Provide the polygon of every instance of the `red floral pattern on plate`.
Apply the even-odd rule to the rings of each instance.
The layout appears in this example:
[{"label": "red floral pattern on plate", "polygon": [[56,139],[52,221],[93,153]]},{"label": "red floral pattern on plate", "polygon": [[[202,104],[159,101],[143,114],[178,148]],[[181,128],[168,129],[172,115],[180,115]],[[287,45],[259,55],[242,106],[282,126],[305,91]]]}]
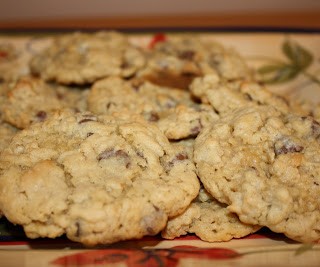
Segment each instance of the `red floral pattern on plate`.
[{"label": "red floral pattern on plate", "polygon": [[62,257],[55,260],[51,263],[62,267],[71,266],[105,265],[106,264],[123,262],[129,267],[138,267],[142,266],[157,267],[165,266],[172,267],[176,267],[179,263],[181,259],[189,258],[196,259],[214,259],[219,260],[236,258],[242,256],[234,250],[223,248],[200,248],[189,246],[177,246],[169,249],[109,249],[88,251]]}]

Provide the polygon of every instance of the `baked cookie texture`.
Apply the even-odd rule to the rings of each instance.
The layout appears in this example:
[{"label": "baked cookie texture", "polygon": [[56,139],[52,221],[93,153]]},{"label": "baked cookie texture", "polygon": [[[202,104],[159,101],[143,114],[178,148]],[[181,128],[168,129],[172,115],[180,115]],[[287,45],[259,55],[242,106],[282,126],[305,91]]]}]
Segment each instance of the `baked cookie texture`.
[{"label": "baked cookie texture", "polygon": [[246,63],[237,52],[230,48],[226,48],[214,40],[209,40],[195,35],[185,34],[172,36],[168,35],[164,41],[156,43],[147,55],[147,62],[144,68],[139,71],[137,75],[156,84],[180,88],[187,89],[194,78],[202,76],[206,74],[215,73],[221,77],[229,80],[240,79],[251,76],[251,72]]},{"label": "baked cookie texture", "polygon": [[[316,104],[278,96],[256,81],[244,59],[235,51],[225,47],[210,38],[187,34],[166,35],[159,43],[151,39],[151,45],[135,42],[130,36],[115,32],[102,31],[94,33],[76,33],[61,35],[54,39],[45,50],[37,52],[28,63],[21,65],[23,53],[11,44],[0,44],[0,213],[16,224],[22,224],[28,237],[55,237],[66,234],[69,239],[89,245],[104,244],[160,233],[166,238],[171,239],[191,232],[209,242],[224,241],[244,236],[266,226],[295,240],[308,243],[320,240],[319,163],[320,108]],[[199,177],[204,187],[200,191]]]},{"label": "baked cookie texture", "polygon": [[270,105],[275,107],[285,113],[289,112],[290,108],[286,99],[285,98],[272,93],[263,86],[251,80],[244,80],[226,81],[225,79],[221,79],[217,74],[210,74],[203,77],[195,79],[190,86],[190,90],[193,95],[198,98],[204,103],[208,103],[220,114],[225,114],[240,107],[245,107],[251,105]]},{"label": "baked cookie texture", "polygon": [[106,114],[123,113],[129,116],[140,117],[148,122],[155,124],[162,130],[169,139],[176,140],[196,136],[202,128],[216,120],[218,116],[211,106],[194,102],[189,93],[178,89],[155,85],[147,81],[136,80],[136,79],[128,81],[118,77],[110,77],[98,81],[94,83],[88,95],[88,110],[96,114]]},{"label": "baked cookie texture", "polygon": [[228,205],[229,211],[237,214],[242,222],[254,225],[268,226],[272,231],[283,233],[290,238],[303,242],[313,242],[320,239],[320,202],[318,197],[320,192],[319,159],[319,135],[320,125],[311,117],[302,117],[288,113],[284,114],[271,106],[252,106],[238,109],[224,116],[220,120],[203,130],[196,139],[194,147],[194,159],[200,179],[210,194],[219,201]]},{"label": "baked cookie texture", "polygon": [[29,238],[45,237],[53,238],[65,234],[69,239],[89,245],[107,244],[126,239],[139,238],[145,235],[154,235],[161,231],[169,218],[183,212],[193,199],[197,196],[199,189],[199,182],[195,172],[195,166],[185,153],[175,150],[166,137],[154,126],[125,120],[109,120],[108,125],[91,113],[77,113],[66,111],[59,111],[43,122],[34,124],[18,133],[7,148],[2,153],[0,164],[0,209],[11,222],[22,225]]},{"label": "baked cookie texture", "polygon": [[202,187],[198,196],[190,205],[185,212],[173,218],[169,219],[165,229],[161,233],[162,237],[169,239],[173,239],[182,235],[185,235],[189,233],[194,233],[202,240],[210,242],[215,242],[228,241],[234,238],[240,238],[255,232],[261,228],[260,226],[249,225],[241,222],[236,214],[232,213],[227,209],[227,205],[219,202],[212,198],[212,196]]},{"label": "baked cookie texture", "polygon": [[42,121],[48,117],[50,113],[63,108],[72,108],[78,111],[82,111],[86,110],[86,96],[87,90],[83,89],[71,88],[55,85],[50,85],[39,79],[29,76],[19,78],[16,82],[6,83],[2,85],[2,102],[0,108],[3,120],[18,128],[23,129],[28,127],[32,123]]},{"label": "baked cookie texture", "polygon": [[20,77],[29,74],[29,66],[24,63],[24,59],[22,56],[22,51],[21,51],[11,43],[7,42],[3,42],[5,43],[0,43],[0,82],[7,81],[14,81]]},{"label": "baked cookie texture", "polygon": [[83,84],[92,83],[98,79],[114,75],[125,77],[131,77],[140,68],[144,66],[145,62],[144,56],[138,47],[133,46],[128,40],[127,36],[116,32],[101,31],[93,34],[78,32],[71,34],[67,34],[56,38],[48,48],[33,57],[30,63],[31,72],[38,75],[43,79],[47,81],[55,81],[62,84]]},{"label": "baked cookie texture", "polygon": [[0,155],[1,153],[1,152],[10,142],[13,137],[19,130],[11,125],[0,120]]}]

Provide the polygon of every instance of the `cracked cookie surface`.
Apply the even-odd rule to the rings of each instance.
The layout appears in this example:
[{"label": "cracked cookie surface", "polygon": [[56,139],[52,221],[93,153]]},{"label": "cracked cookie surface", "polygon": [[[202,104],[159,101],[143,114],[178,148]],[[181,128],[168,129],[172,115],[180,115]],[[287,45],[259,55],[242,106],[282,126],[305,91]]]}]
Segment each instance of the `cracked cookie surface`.
[{"label": "cracked cookie surface", "polygon": [[239,80],[231,81],[227,81],[214,74],[209,74],[202,77],[196,78],[190,86],[190,90],[193,95],[198,98],[204,103],[209,104],[221,115],[231,112],[235,109],[242,107],[250,106],[269,105],[274,107],[285,113],[289,111],[289,107],[287,101],[282,97],[269,92],[266,88],[253,81]]},{"label": "cracked cookie surface", "polygon": [[319,164],[320,160],[319,154],[320,148],[319,140],[320,124],[311,117],[302,117],[291,114],[284,114],[269,106],[239,108],[232,113],[223,117],[210,127],[201,132],[195,141],[194,158],[198,174],[202,182],[211,195],[222,203],[227,203],[229,211],[237,213],[241,221],[250,224],[255,224],[269,227],[272,231],[282,233],[295,240],[305,242],[312,242],[320,239],[320,202],[318,196],[320,192]]},{"label": "cracked cookie surface", "polygon": [[246,63],[237,52],[230,48],[226,48],[214,40],[205,39],[194,35],[183,34],[178,36],[173,36],[169,35],[161,42],[156,43],[148,53],[145,67],[140,70],[137,75],[158,85],[175,87],[183,89],[187,89],[194,78],[211,73],[215,73],[221,77],[227,79],[242,79],[251,75],[250,71]]},{"label": "cracked cookie surface", "polygon": [[145,124],[123,120],[110,120],[107,124],[91,113],[75,113],[64,111],[60,111],[43,122],[35,124],[17,134],[9,145],[3,152],[0,164],[0,209],[11,222],[22,225],[28,237],[55,237],[66,234],[69,239],[89,245],[112,243],[118,241],[156,234],[164,228],[168,218],[181,213],[197,195],[199,188],[199,182],[192,162],[185,153],[175,150],[158,128]]},{"label": "cracked cookie surface", "polygon": [[0,81],[14,81],[20,77],[29,74],[29,68],[26,63],[25,65],[25,60],[23,56],[22,55],[22,51],[19,50],[13,43],[9,42],[2,42],[4,43],[0,43]]},{"label": "cracked cookie surface", "polygon": [[229,211],[226,204],[223,204],[215,200],[205,189],[201,188],[198,196],[190,205],[185,212],[169,220],[165,229],[161,233],[164,238],[169,239],[173,239],[176,237],[190,233],[194,233],[200,238],[205,241],[212,242],[228,241],[234,238],[240,238],[255,232],[262,227],[242,223],[237,216],[237,215]]},{"label": "cracked cookie surface", "polygon": [[138,116],[147,121],[156,124],[165,134],[168,138],[173,140],[196,136],[204,126],[214,121],[218,116],[214,111],[211,106],[197,103],[193,101],[189,93],[178,89],[155,85],[149,82],[133,80],[134,81],[127,81],[117,77],[111,77],[95,82],[88,95],[88,110],[96,114],[102,114],[123,113],[129,117]]},{"label": "cracked cookie surface", "polygon": [[18,128],[22,129],[27,127],[34,122],[44,121],[50,113],[63,108],[69,108],[78,111],[82,111],[86,110],[86,95],[88,91],[84,89],[70,88],[46,83],[40,79],[29,76],[25,76],[12,83],[7,83],[2,85],[2,96],[0,110],[2,114],[3,120],[13,125]]},{"label": "cracked cookie surface", "polygon": [[39,75],[42,79],[51,81],[52,80],[64,84],[83,84],[92,83],[97,80],[108,76],[117,75],[124,77],[132,76],[136,71],[144,65],[144,57],[140,49],[130,44],[126,36],[117,32],[106,32],[102,31],[91,34],[78,32],[57,37],[49,47],[32,58],[30,65],[32,73]]}]

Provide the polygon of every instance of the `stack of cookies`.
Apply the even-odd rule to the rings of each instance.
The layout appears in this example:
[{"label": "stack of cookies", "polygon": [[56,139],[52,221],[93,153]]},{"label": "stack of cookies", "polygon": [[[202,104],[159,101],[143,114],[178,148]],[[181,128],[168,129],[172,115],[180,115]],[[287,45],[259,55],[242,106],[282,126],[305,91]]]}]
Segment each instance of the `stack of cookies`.
[{"label": "stack of cookies", "polygon": [[0,214],[15,224],[21,225],[29,238],[66,236],[71,240],[88,245],[106,244],[161,233],[162,237],[170,239],[192,232],[207,242],[227,241],[233,238],[240,238],[265,227],[299,242],[317,242],[320,238],[320,125],[315,118],[293,107],[287,99],[273,94],[255,80],[255,75],[238,53],[211,40],[189,35],[168,36],[148,47],[134,45],[128,36],[117,32],[77,33],[56,36],[49,47],[33,56],[28,66],[18,66],[19,56],[11,46],[6,46],[6,56],[0,59],[1,78],[0,91]]}]

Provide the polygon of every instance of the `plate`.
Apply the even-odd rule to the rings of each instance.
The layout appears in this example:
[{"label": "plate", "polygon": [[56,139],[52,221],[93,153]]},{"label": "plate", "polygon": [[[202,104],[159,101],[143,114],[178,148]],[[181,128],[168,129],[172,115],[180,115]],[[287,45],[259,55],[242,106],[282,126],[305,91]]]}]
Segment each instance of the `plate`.
[{"label": "plate", "polygon": [[[168,266],[172,267],[199,266],[320,266],[320,244],[303,244],[292,241],[281,234],[276,234],[264,228],[256,233],[240,239],[234,239],[228,242],[209,243],[202,241],[192,234],[171,240],[165,240],[158,236],[116,243],[112,245],[89,248],[70,241],[63,237],[52,240],[48,239],[27,239],[20,228],[11,225],[3,217],[0,221],[0,266],[6,267],[17,266],[33,267],[38,266],[64,267],[69,266],[126,266],[130,267],[147,266],[153,267]],[[306,100],[312,105],[317,105],[320,101],[320,33],[233,33],[195,32],[202,37],[215,40],[227,47],[231,47],[238,51],[247,61],[252,68],[259,70],[270,83],[267,87],[275,93],[285,95],[297,100]],[[0,43],[13,43],[22,55],[21,59],[26,64],[32,55],[46,46],[52,41],[52,35],[33,34],[0,35]],[[143,34],[130,34],[131,41],[145,47],[156,40],[154,34]],[[292,71],[292,65],[301,67]]]}]

